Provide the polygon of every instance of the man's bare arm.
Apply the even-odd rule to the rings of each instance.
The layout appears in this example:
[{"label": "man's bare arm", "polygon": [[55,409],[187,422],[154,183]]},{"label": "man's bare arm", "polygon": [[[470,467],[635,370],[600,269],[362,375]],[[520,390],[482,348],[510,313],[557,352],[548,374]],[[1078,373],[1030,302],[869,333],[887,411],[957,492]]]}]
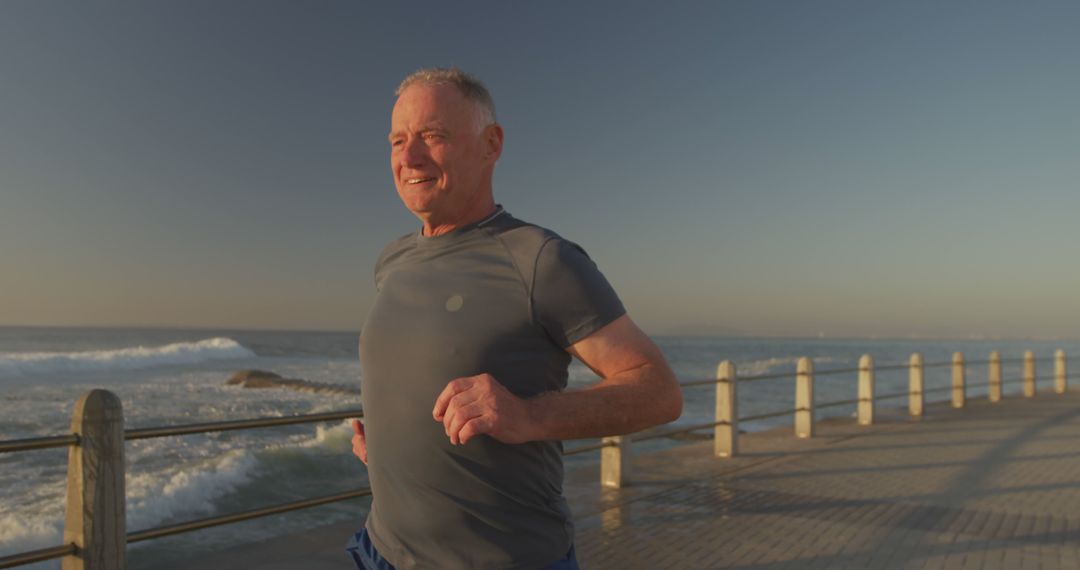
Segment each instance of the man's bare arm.
[{"label": "man's bare arm", "polygon": [[488,374],[456,379],[450,382],[436,401],[433,417],[442,423],[452,443],[464,443],[477,435],[489,435],[506,443],[520,443],[528,441],[587,438],[630,433],[676,419],[682,411],[682,394],[675,377],[659,348],[625,315],[570,347],[568,351],[592,369],[602,381],[585,389],[545,394],[529,399],[522,399],[515,396]]},{"label": "man's bare arm", "polygon": [[529,401],[533,417],[539,425],[540,439],[574,439],[631,433],[677,419],[682,413],[682,394],[676,378],[658,347],[628,316],[624,316],[570,347],[569,352],[588,366],[601,378],[600,382],[584,389],[545,394]]}]

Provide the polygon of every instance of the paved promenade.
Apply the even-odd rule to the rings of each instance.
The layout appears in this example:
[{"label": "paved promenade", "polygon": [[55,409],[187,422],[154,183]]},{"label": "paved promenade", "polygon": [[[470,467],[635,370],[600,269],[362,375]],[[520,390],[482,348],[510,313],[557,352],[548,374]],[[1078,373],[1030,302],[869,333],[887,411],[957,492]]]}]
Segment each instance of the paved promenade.
[{"label": "paved promenade", "polygon": [[577,539],[583,564],[590,568],[734,568],[747,569],[860,568],[1080,568],[1080,393],[1062,396],[1045,392],[1034,400],[1014,398],[993,405],[981,400],[960,411],[933,405],[924,420],[916,422],[894,417],[874,427],[862,428],[847,422],[824,427],[814,442],[775,441],[776,433],[760,438],[745,438],[747,450],[736,469],[710,468],[690,456],[682,462],[652,458],[642,462],[639,475],[655,481],[657,492],[580,519]]},{"label": "paved promenade", "polygon": [[[796,440],[788,428],[741,437],[741,456],[727,460],[711,458],[711,441],[688,444],[677,449],[637,457],[630,487],[599,492],[597,466],[584,467],[569,474],[566,489],[576,517],[578,554],[583,568],[605,569],[700,568],[776,569],[865,568],[1080,568],[1080,392],[1059,395],[1044,391],[1035,399],[1011,397],[997,404],[971,400],[962,411],[931,404],[923,420],[913,421],[901,413],[881,414],[876,426],[860,427],[851,420],[823,422],[813,440]],[[349,564],[339,556],[341,540],[350,525],[335,525],[254,549],[242,548],[197,561],[189,567],[210,568],[242,567],[279,568],[349,568]]]}]

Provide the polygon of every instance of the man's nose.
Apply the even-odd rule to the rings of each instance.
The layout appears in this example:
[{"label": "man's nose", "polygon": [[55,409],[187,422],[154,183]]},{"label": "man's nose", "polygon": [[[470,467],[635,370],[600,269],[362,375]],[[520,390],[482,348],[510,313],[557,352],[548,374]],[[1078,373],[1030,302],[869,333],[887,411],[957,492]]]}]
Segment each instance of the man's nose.
[{"label": "man's nose", "polygon": [[401,160],[405,166],[412,166],[421,165],[425,162],[427,155],[426,148],[420,137],[413,137],[406,140],[401,151]]}]

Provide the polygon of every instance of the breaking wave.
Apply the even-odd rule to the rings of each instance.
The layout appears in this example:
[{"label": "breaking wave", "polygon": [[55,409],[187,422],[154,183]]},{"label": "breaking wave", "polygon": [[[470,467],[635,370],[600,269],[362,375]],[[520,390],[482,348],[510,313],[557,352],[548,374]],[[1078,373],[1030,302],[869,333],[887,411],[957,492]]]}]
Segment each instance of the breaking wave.
[{"label": "breaking wave", "polygon": [[69,352],[0,353],[0,377],[17,377],[41,374],[76,373],[139,369],[158,366],[195,364],[207,361],[246,358],[254,357],[256,353],[231,339],[219,337],[192,342],[175,343],[157,347],[132,347],[110,350]]}]

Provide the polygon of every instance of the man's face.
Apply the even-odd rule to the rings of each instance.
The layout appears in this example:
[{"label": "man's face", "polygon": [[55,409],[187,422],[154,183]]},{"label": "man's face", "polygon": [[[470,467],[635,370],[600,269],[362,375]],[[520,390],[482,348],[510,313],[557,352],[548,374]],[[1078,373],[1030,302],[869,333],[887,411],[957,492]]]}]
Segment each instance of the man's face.
[{"label": "man's face", "polygon": [[397,190],[406,207],[422,219],[452,222],[470,210],[490,189],[490,175],[499,152],[494,152],[486,129],[479,124],[479,111],[452,85],[430,85],[416,84],[406,89],[399,97],[393,109],[390,138],[391,148],[391,166]]}]

